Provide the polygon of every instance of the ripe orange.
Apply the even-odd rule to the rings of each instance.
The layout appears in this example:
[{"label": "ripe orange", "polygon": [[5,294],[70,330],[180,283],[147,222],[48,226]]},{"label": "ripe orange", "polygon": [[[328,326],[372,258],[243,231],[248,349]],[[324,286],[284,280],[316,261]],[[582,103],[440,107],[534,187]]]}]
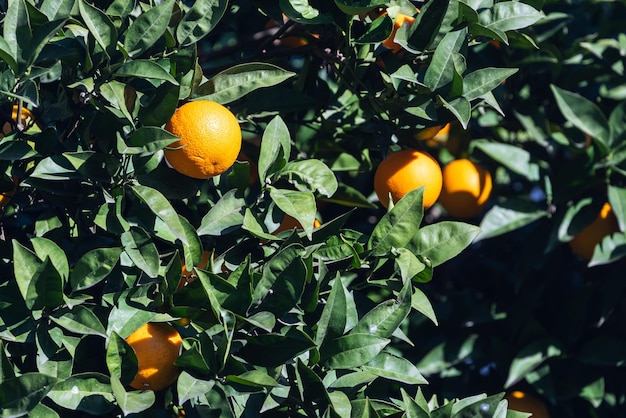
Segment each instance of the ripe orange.
[{"label": "ripe orange", "polygon": [[513,391],[505,396],[508,402],[508,409],[523,412],[531,413],[533,418],[549,418],[549,413],[544,403],[536,397],[530,394],[519,391]]},{"label": "ripe orange", "polygon": [[616,218],[609,203],[605,202],[600,212],[595,220],[587,226],[572,239],[569,244],[574,253],[586,260],[591,260],[596,246],[604,237],[619,231],[619,226]]},{"label": "ripe orange", "polygon": [[[25,128],[35,123],[34,115],[26,108],[22,106],[21,117],[21,124]],[[14,126],[9,122],[5,122],[2,127],[2,131],[0,133],[0,139],[4,138],[4,136],[8,135],[14,131]],[[12,120],[17,122],[18,112],[18,105],[14,105],[12,109]]]},{"label": "ripe orange", "polygon": [[216,102],[205,100],[199,100],[186,103],[176,110],[172,117],[165,125],[165,129],[181,138],[165,150],[165,157],[168,163],[177,171],[187,176],[199,179],[205,179],[219,175],[228,170],[234,163],[241,149],[242,135],[240,126],[236,118],[227,108]]},{"label": "ripe orange", "polygon": [[442,188],[442,173],[439,164],[433,157],[426,153],[411,149],[406,149],[391,154],[379,164],[374,177],[374,188],[379,200],[384,207],[388,207],[389,193],[391,193],[394,204],[398,201],[407,193],[424,185],[423,204],[425,208],[431,207],[437,200]]},{"label": "ripe orange", "polygon": [[394,26],[391,33],[389,37],[382,42],[382,45],[390,49],[395,53],[401,49],[400,45],[394,41],[395,36],[399,28],[403,26],[406,22],[410,27],[416,19],[414,17],[402,14],[398,14],[394,22]]},{"label": "ripe orange", "polygon": [[[276,235],[281,232],[296,229],[303,229],[299,221],[289,215],[285,215],[279,226],[272,234]],[[316,228],[322,225],[319,220],[315,219],[313,224],[313,228]]]},{"label": "ripe orange", "polygon": [[14,188],[12,190],[8,191],[0,192],[0,208],[2,208],[8,204],[14,195],[17,190],[17,188],[19,181],[17,177],[13,177],[11,178],[14,184]]},{"label": "ripe orange", "polygon": [[458,159],[452,161],[445,166],[443,170],[443,186],[441,194],[439,198],[439,202],[450,215],[459,218],[471,218],[479,214],[486,204],[490,196],[492,189],[492,178],[489,172],[478,164],[466,159]]},{"label": "ripe orange", "polygon": [[178,369],[173,363],[178,358],[182,341],[180,334],[168,323],[146,323],[126,338],[126,342],[134,349],[138,362],[138,371],[130,386],[136,389],[159,391],[171,385],[176,379],[179,373]]},{"label": "ripe orange", "polygon": [[195,268],[204,269],[207,267],[211,254],[210,252],[205,250],[202,254],[200,263],[194,268],[190,272],[186,267],[183,260],[183,263],[180,280],[178,284],[177,289],[179,289],[194,281],[197,277]]}]

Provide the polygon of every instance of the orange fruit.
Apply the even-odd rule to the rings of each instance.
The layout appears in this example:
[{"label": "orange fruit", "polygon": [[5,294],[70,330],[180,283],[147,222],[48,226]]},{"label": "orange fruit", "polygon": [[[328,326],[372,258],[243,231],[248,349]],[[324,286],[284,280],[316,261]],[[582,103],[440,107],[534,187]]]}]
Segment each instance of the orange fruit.
[{"label": "orange fruit", "polygon": [[206,250],[202,252],[201,260],[197,266],[190,271],[187,268],[183,261],[182,271],[181,272],[181,277],[177,289],[179,289],[194,281],[197,277],[195,268],[205,269],[208,265],[211,254],[210,252]]},{"label": "orange fruit", "polygon": [[392,31],[389,37],[385,39],[381,44],[394,52],[398,52],[402,47],[394,41],[395,36],[399,28],[402,27],[406,22],[410,27],[416,19],[411,16],[405,15],[400,13],[396,17]]},{"label": "orange fruit", "polygon": [[173,364],[179,355],[182,340],[180,334],[168,323],[146,323],[126,338],[126,342],[134,349],[138,362],[138,371],[130,386],[136,389],[158,391],[164,389],[174,383],[179,373],[178,367]]},{"label": "orange fruit", "polygon": [[180,137],[180,140],[174,142],[165,151],[165,157],[168,163],[177,171],[187,176],[199,179],[205,179],[219,175],[228,170],[234,163],[241,149],[242,137],[241,129],[235,116],[224,106],[216,102],[205,100],[199,100],[186,103],[177,109],[169,121],[165,124],[165,129],[171,133]]},{"label": "orange fruit", "polygon": [[[289,215],[285,215],[279,226],[272,234],[276,235],[281,232],[296,229],[303,229],[301,224],[296,219]],[[322,225],[319,220],[315,219],[313,224],[313,228],[317,228]]]},{"label": "orange fruit", "polygon": [[544,403],[538,398],[530,394],[519,391],[513,391],[505,396],[508,402],[508,409],[523,412],[531,413],[533,418],[549,418],[549,413]]},{"label": "orange fruit", "polygon": [[442,171],[437,161],[427,153],[411,149],[406,149],[391,154],[379,164],[374,177],[374,188],[379,200],[384,207],[388,207],[389,194],[390,192],[394,203],[398,201],[407,193],[424,185],[423,204],[425,208],[431,207],[437,200],[442,188]]},{"label": "orange fruit", "polygon": [[595,220],[576,235],[573,239],[568,242],[573,252],[585,260],[590,260],[593,256],[594,250],[597,244],[601,242],[604,237],[619,231],[619,226],[616,218],[609,203],[605,202]]},{"label": "orange fruit", "polygon": [[[25,128],[35,123],[34,115],[26,108],[22,106],[21,117],[21,125]],[[2,127],[2,131],[0,133],[0,139],[4,138],[4,136],[8,135],[14,131],[14,126],[9,122],[5,122]],[[12,120],[17,122],[18,112],[18,105],[14,105],[12,109]]]},{"label": "orange fruit", "polygon": [[422,129],[414,135],[417,140],[425,140],[436,139],[444,137],[449,133],[450,127],[449,123],[442,126],[438,125]]},{"label": "orange fruit", "polygon": [[478,164],[466,159],[458,159],[452,161],[445,166],[443,170],[443,187],[438,201],[451,216],[461,218],[471,218],[479,214],[486,204],[490,196],[492,189],[492,178],[489,172]]},{"label": "orange fruit", "polygon": [[14,195],[17,190],[17,187],[19,182],[18,178],[14,177],[11,177],[12,180],[14,184],[14,188],[12,190],[8,191],[0,192],[0,208],[2,208],[8,204]]}]

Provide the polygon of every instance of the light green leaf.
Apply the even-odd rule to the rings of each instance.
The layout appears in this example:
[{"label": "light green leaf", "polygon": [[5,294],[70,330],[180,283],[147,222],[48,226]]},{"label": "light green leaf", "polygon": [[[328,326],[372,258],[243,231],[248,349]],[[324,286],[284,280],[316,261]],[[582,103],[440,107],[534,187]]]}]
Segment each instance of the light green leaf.
[{"label": "light green leaf", "polygon": [[125,415],[133,414],[142,412],[151,407],[154,403],[156,398],[154,392],[149,390],[141,391],[136,391],[126,392],[125,388],[117,377],[113,375],[110,382],[112,390],[118,405],[122,410]]},{"label": "light green leaf", "polygon": [[49,21],[53,21],[53,20],[69,18],[73,7],[75,3],[75,0],[44,0],[41,4],[40,11],[46,15]]},{"label": "light green leaf", "polygon": [[70,309],[68,308],[63,308],[53,313],[50,317],[51,320],[63,328],[74,333],[85,335],[98,335],[106,338],[106,331],[100,319],[88,308],[82,305],[77,305]]},{"label": "light green leaf", "polygon": [[31,239],[31,243],[35,252],[35,253],[40,260],[45,260],[48,256],[52,264],[64,282],[68,278],[70,269],[69,270],[69,265],[65,251],[54,242],[46,238],[36,237]]},{"label": "light green leaf", "polygon": [[465,130],[469,123],[471,116],[471,105],[468,100],[464,97],[459,97],[450,101],[445,100],[445,98],[438,96],[442,103],[443,107],[450,111],[461,124],[461,125]]},{"label": "light green leaf", "polygon": [[472,243],[473,239],[480,233],[480,228],[476,226],[462,222],[448,221],[444,221],[428,225],[420,229],[413,237],[407,248],[415,253],[430,258],[433,268],[453,258]]},{"label": "light green leaf", "polygon": [[223,104],[231,102],[240,98],[251,92],[260,88],[269,87],[279,84],[295,75],[295,73],[283,69],[275,65],[267,63],[247,63],[235,65],[217,74],[201,85],[198,88],[194,93],[196,99],[203,99],[215,101]]},{"label": "light green leaf", "polygon": [[427,384],[426,380],[421,374],[415,365],[403,358],[395,356],[386,352],[382,352],[373,359],[361,367],[362,370],[368,373],[388,379],[412,385]]},{"label": "light green leaf", "polygon": [[225,194],[217,202],[206,214],[202,219],[201,223],[197,231],[198,235],[209,235],[218,236],[224,234],[237,227],[243,224],[244,218],[242,209],[246,207],[246,203],[243,198],[236,196],[237,190],[231,190]]},{"label": "light green leaf", "polygon": [[531,223],[548,215],[546,211],[539,209],[533,204],[524,200],[510,199],[500,205],[496,205],[490,209],[484,216],[480,224],[481,232],[473,241],[477,242],[480,240],[498,236],[518,229]]},{"label": "light green leaf", "polygon": [[427,296],[419,288],[413,287],[412,301],[411,299],[412,308],[420,312],[432,321],[436,325],[438,325],[438,321],[435,313],[431,303]]},{"label": "light green leaf", "polygon": [[432,60],[426,71],[424,78],[425,85],[432,91],[437,91],[452,82],[454,77],[454,63],[453,59],[454,53],[459,52],[465,41],[467,34],[467,28],[464,29],[448,32],[443,38],[437,47],[433,55]]},{"label": "light green leaf", "polygon": [[179,84],[177,80],[166,70],[156,62],[151,60],[133,60],[123,64],[113,73],[117,77],[133,77],[160,80],[166,81],[175,85]]},{"label": "light green leaf", "polygon": [[487,28],[496,31],[505,32],[525,28],[534,24],[544,16],[543,12],[539,11],[533,7],[525,3],[516,1],[503,1],[494,4],[493,8],[480,13],[479,18],[481,23]]},{"label": "light green leaf", "polygon": [[545,361],[550,358],[559,356],[562,352],[556,341],[546,338],[533,342],[521,349],[515,356],[511,364],[506,382],[504,387],[509,388],[524,378],[529,373],[534,370]]},{"label": "light green leaf", "polygon": [[147,232],[141,228],[137,227],[131,227],[130,231],[126,231],[121,234],[121,241],[124,247],[124,251],[137,267],[147,274],[149,277],[154,278],[158,276],[160,262],[158,250]]},{"label": "light green leaf", "polygon": [[276,172],[285,166],[290,156],[291,144],[291,137],[288,129],[281,117],[277,115],[269,122],[264,131],[261,143],[258,164],[258,171],[260,180],[262,184],[266,182],[266,177],[271,176]]},{"label": "light green leaf", "polygon": [[603,154],[606,154],[612,143],[612,139],[610,127],[607,119],[598,106],[586,98],[576,93],[565,90],[551,84],[551,88],[557,102],[559,108],[566,119],[579,129],[593,138]]},{"label": "light green leaf", "polygon": [[183,370],[179,376],[177,382],[177,393],[179,398],[179,402],[181,405],[190,400],[195,399],[208,393],[211,391],[215,384],[215,380],[202,380],[191,375]]},{"label": "light green leaf", "polygon": [[299,222],[308,238],[312,239],[313,226],[314,226],[316,210],[315,198],[312,193],[279,189],[270,186],[269,189],[271,198],[282,211],[288,215],[293,217]]},{"label": "light green leaf", "polygon": [[463,96],[470,101],[480,97],[489,92],[498,86],[509,77],[517,72],[518,68],[497,68],[489,67],[487,68],[482,68],[474,71],[463,78]]},{"label": "light green leaf", "polygon": [[371,249],[373,255],[383,255],[392,248],[403,248],[408,244],[419,228],[423,215],[423,192],[424,188],[421,187],[408,193],[401,199],[397,203],[393,208],[382,217],[374,229],[368,242],[368,249]]},{"label": "light green leaf", "polygon": [[525,177],[531,181],[537,181],[540,177],[540,166],[535,160],[530,152],[517,146],[503,143],[491,142],[478,140],[472,142],[472,146],[476,147],[493,159],[515,173]]},{"label": "light green leaf", "polygon": [[365,334],[349,334],[327,342],[320,350],[321,358],[321,363],[326,367],[334,369],[347,369],[359,367],[373,359],[389,344],[390,340],[367,333]]},{"label": "light green leaf", "polygon": [[338,183],[333,171],[320,160],[310,159],[311,160],[290,161],[282,168],[275,173],[275,179],[279,179],[285,177],[300,190],[313,192],[316,191],[327,197],[332,197],[338,187]]},{"label": "light green leaf", "polygon": [[101,414],[112,411],[115,407],[111,386],[108,382],[108,377],[102,374],[92,373],[85,373],[72,376],[55,384],[53,389],[47,395],[53,402],[62,407],[71,410],[81,411],[90,414]]},{"label": "light green leaf", "polygon": [[149,209],[160,219],[166,224],[173,234],[185,244],[188,244],[186,234],[185,227],[183,226],[177,213],[168,200],[157,190],[144,185],[134,185],[132,188],[133,193],[142,201],[146,204]]}]

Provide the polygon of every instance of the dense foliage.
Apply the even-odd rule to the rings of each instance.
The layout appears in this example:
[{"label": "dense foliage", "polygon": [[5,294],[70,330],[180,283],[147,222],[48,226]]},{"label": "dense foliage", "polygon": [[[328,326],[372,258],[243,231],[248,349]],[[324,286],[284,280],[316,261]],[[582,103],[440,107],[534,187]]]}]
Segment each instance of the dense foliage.
[{"label": "dense foliage", "polygon": [[[504,391],[518,389],[541,395],[554,417],[619,416],[626,403],[623,376],[626,283],[621,274],[626,235],[620,231],[603,239],[589,262],[575,257],[566,243],[594,218],[604,202],[610,202],[623,232],[626,221],[624,35],[619,31],[624,2],[580,1],[354,1],[94,0],[0,0],[0,115],[10,128],[0,142],[0,192],[16,191],[0,214],[0,407],[3,416],[177,416],[282,416],[526,417],[507,408]],[[494,191],[488,209],[472,220],[453,219],[438,204],[424,212],[420,188],[385,210],[377,200],[372,184],[375,168],[393,149],[425,149],[443,163],[468,156],[494,173]],[[226,174],[206,180],[188,178],[167,167],[162,151],[177,139],[162,127],[181,103],[205,99],[225,104],[238,118],[244,132],[243,157]],[[148,321],[172,323],[184,338],[177,383],[162,392],[134,390],[128,386],[137,371],[137,359],[124,339]],[[204,250],[213,255],[205,269],[195,269],[198,279],[179,289],[182,266],[198,266]],[[398,52],[382,46],[399,14],[417,16],[414,24],[401,26],[395,34]],[[416,140],[419,131],[449,123],[454,127],[445,140]],[[272,234],[286,214],[297,219],[304,229]],[[36,122],[23,125],[12,119],[12,108],[31,110]]]}]

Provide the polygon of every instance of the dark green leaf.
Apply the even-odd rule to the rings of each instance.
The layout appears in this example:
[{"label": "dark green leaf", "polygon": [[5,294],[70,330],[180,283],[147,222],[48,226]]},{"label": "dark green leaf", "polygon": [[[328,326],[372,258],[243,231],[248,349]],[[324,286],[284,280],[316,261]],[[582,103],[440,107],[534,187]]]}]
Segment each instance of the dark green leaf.
[{"label": "dark green leaf", "polygon": [[533,342],[521,349],[514,358],[509,369],[508,376],[505,384],[505,388],[509,388],[524,378],[529,373],[535,369],[545,361],[550,358],[559,356],[562,351],[558,343],[548,338],[544,338]]},{"label": "dark green leaf", "polygon": [[503,1],[494,4],[493,8],[485,11],[479,15],[480,22],[489,29],[504,32],[525,28],[535,23],[544,16],[544,14],[528,4],[516,1]]},{"label": "dark green leaf", "polygon": [[488,68],[482,68],[474,71],[463,78],[463,96],[470,101],[480,97],[489,92],[498,86],[509,77],[517,72],[518,68],[496,68],[490,67]]},{"label": "dark green leaf", "polygon": [[183,47],[197,42],[209,33],[217,24],[225,12],[228,2],[217,0],[207,0],[205,1],[198,1],[194,2],[190,9],[185,12],[176,29],[176,38],[179,43]]},{"label": "dark green leaf", "polygon": [[96,335],[106,337],[106,332],[104,326],[96,315],[88,308],[82,305],[77,305],[70,309],[66,308],[56,311],[50,317],[51,320],[63,328],[74,333],[88,335]]},{"label": "dark green leaf", "polygon": [[30,372],[20,376],[8,379],[0,383],[0,410],[5,417],[27,415],[52,389],[57,380],[56,378],[44,374]]},{"label": "dark green leaf", "polygon": [[129,231],[122,233],[121,237],[121,241],[124,247],[124,251],[137,267],[147,274],[149,277],[154,278],[158,275],[160,263],[159,254],[157,249],[151,238],[146,231],[138,227],[132,227]]},{"label": "dark green leaf", "polygon": [[536,181],[540,178],[539,166],[529,151],[514,145],[494,142],[482,141],[475,141],[471,144],[513,172],[525,177],[529,180]]},{"label": "dark green leaf", "polygon": [[448,32],[440,42],[436,49],[431,62],[426,71],[424,78],[424,82],[431,91],[437,91],[452,82],[454,77],[454,64],[453,59],[454,53],[459,52],[465,41],[467,34],[467,29]]},{"label": "dark green leaf", "polygon": [[124,48],[131,57],[140,55],[153,46],[164,33],[171,18],[173,7],[175,3],[173,0],[169,0],[161,3],[140,14],[131,24],[124,34]]},{"label": "dark green leaf", "polygon": [[258,164],[258,171],[260,180],[262,184],[266,182],[266,177],[271,176],[276,172],[285,166],[290,156],[291,144],[291,137],[288,129],[281,116],[276,116],[269,122],[264,131],[261,143]]},{"label": "dark green leaf", "polygon": [[316,212],[315,197],[311,192],[304,192],[279,189],[269,186],[271,200],[286,214],[294,218],[299,222],[308,238],[312,240],[312,235]]},{"label": "dark green leaf", "polygon": [[160,219],[164,222],[173,234],[184,243],[188,244],[186,236],[186,232],[185,228],[182,224],[178,215],[168,200],[157,190],[143,185],[133,185],[132,189],[135,195],[146,204],[149,209]]},{"label": "dark green leaf", "polygon": [[321,361],[324,366],[335,369],[339,369],[359,367],[368,362],[378,355],[389,343],[389,339],[379,337],[368,333],[369,334],[349,334],[330,341],[323,346],[320,352],[321,356]]},{"label": "dark green leaf", "polygon": [[498,236],[518,229],[546,216],[547,212],[538,208],[533,204],[524,200],[509,199],[500,205],[496,205],[489,210],[484,216],[480,224],[481,232],[474,240],[476,242],[480,240]]},{"label": "dark green leaf", "polygon": [[333,339],[340,336],[344,333],[346,327],[347,313],[347,302],[348,292],[341,280],[340,277],[336,277],[319,320],[317,323],[317,328],[315,336],[315,341],[317,345],[321,345],[323,341]]},{"label": "dark green leaf", "polygon": [[164,68],[154,61],[148,60],[134,60],[125,63],[116,70],[114,74],[118,77],[134,77],[161,80],[166,81],[174,85],[179,85],[178,81]]},{"label": "dark green leaf", "polygon": [[117,30],[108,16],[98,8],[88,3],[84,0],[78,0],[80,15],[89,31],[103,50],[109,55],[115,49],[117,42]]},{"label": "dark green leaf", "polygon": [[0,143],[0,160],[5,161],[9,161],[22,160],[31,158],[39,156],[39,155],[27,142],[18,140],[10,140]]}]

